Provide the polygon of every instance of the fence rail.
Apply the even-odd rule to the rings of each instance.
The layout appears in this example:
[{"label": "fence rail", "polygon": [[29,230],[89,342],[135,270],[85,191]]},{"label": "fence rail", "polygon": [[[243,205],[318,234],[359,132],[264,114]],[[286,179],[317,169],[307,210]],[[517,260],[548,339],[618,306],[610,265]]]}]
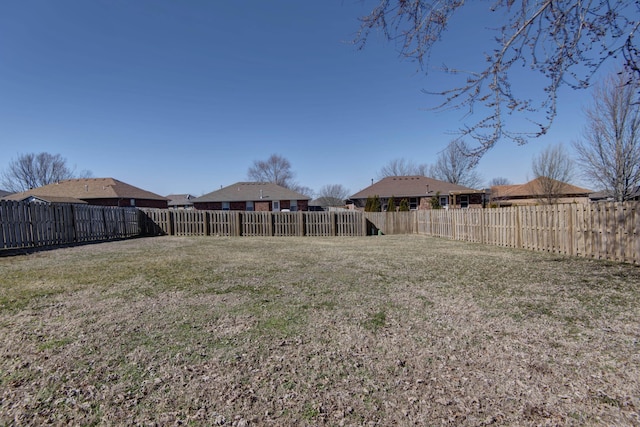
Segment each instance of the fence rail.
[{"label": "fence rail", "polygon": [[136,208],[123,208],[65,204],[49,204],[12,201],[0,201],[0,249],[16,249],[44,247],[86,242],[110,240],[140,235],[138,212]]},{"label": "fence rail", "polygon": [[507,247],[559,253],[568,255],[640,264],[640,203],[635,202],[619,203],[563,204],[540,206],[526,206],[492,209],[427,210],[396,213],[365,213],[367,220],[386,234],[419,234]]},{"label": "fence rail", "polygon": [[141,228],[144,235],[213,236],[362,236],[367,234],[364,216],[361,212],[349,211],[323,212],[267,212],[178,210],[148,209],[141,209]]}]

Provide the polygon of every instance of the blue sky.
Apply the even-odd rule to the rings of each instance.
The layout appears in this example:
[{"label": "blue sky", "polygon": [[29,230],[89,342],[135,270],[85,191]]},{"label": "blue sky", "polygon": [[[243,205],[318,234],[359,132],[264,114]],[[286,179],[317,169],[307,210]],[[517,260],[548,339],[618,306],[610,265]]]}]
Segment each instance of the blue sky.
[{"label": "blue sky", "polygon": [[[355,0],[331,0],[321,1],[279,0],[216,1],[210,0],[26,0],[0,2],[0,171],[21,153],[46,151],[61,155],[78,170],[90,170],[95,177],[112,177],[159,194],[186,193],[200,195],[245,179],[251,163],[279,153],[290,161],[298,183],[316,190],[327,184],[343,184],[352,194],[369,185],[381,167],[397,157],[430,165],[465,119],[462,111],[433,112],[428,109],[439,101],[421,90],[442,88],[447,79],[437,72],[421,73],[412,62],[400,60],[394,45],[374,36],[361,52],[350,44],[358,28],[357,18],[365,14],[376,2]],[[580,135],[584,122],[582,108],[590,103],[590,92],[562,90],[559,116],[549,134],[524,146],[502,141],[481,160],[477,169],[486,181],[499,176],[517,183],[531,179],[531,158],[550,144],[563,143],[567,148]],[[432,56],[431,64],[476,65],[491,48],[491,33],[482,29],[492,24],[478,19],[491,2],[478,2],[463,16],[459,17]],[[526,85],[524,90],[540,91]]]}]

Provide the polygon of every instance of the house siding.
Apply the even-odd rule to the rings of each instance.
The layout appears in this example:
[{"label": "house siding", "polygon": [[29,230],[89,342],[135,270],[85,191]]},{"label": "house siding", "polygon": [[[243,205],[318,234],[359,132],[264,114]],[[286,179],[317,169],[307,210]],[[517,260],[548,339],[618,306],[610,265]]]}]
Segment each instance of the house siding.
[{"label": "house siding", "polygon": [[[194,208],[198,210],[222,210],[222,202],[194,202]],[[254,211],[263,212],[267,212],[272,210],[272,201],[254,201]],[[241,201],[239,202],[229,202],[229,210],[246,211],[246,201]],[[298,210],[304,211],[308,211],[308,201],[304,200],[298,200],[297,203]],[[290,200],[280,200],[280,209],[290,209],[291,204]]]}]

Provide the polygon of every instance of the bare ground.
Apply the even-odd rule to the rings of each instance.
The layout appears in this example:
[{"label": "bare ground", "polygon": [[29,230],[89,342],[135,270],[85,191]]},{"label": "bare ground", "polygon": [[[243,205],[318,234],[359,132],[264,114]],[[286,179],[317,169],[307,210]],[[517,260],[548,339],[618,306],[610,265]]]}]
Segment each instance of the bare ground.
[{"label": "bare ground", "polygon": [[0,259],[0,425],[297,425],[463,425],[640,425],[640,268],[633,266],[411,236],[378,236],[365,238],[154,238],[100,244]]}]

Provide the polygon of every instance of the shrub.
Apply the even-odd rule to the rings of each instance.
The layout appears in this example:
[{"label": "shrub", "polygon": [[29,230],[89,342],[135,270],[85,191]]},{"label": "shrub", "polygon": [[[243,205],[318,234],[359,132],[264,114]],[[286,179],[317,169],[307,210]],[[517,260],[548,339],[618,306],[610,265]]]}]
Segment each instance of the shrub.
[{"label": "shrub", "polygon": [[391,197],[388,202],[387,209],[388,212],[395,212],[396,210],[394,196],[391,196]]},{"label": "shrub", "polygon": [[431,198],[430,201],[432,209],[441,209],[442,207],[440,204],[440,192],[437,192],[436,195]]}]

